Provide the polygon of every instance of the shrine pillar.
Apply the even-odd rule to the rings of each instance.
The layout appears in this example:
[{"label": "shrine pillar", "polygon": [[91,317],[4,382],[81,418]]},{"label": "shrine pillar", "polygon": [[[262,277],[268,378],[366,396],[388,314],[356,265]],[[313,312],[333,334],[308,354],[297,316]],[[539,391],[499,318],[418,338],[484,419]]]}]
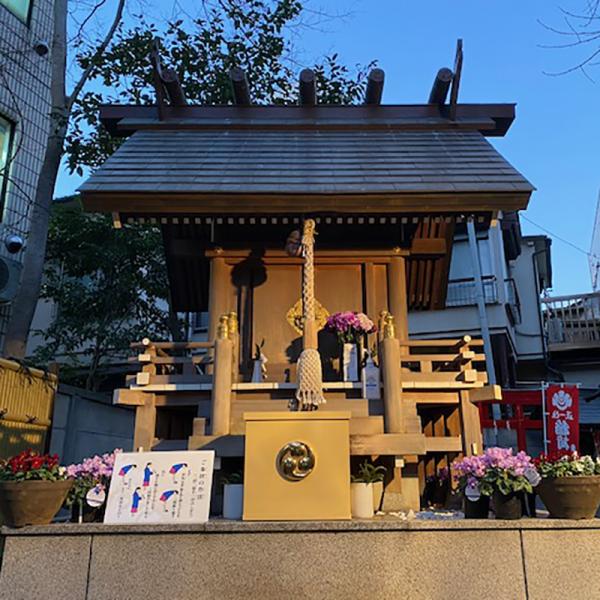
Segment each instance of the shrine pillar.
[{"label": "shrine pillar", "polygon": [[394,319],[397,337],[401,341],[407,340],[409,336],[408,327],[408,307],[406,283],[406,268],[404,256],[394,256],[391,260],[388,269],[388,291],[389,311],[393,315]]}]

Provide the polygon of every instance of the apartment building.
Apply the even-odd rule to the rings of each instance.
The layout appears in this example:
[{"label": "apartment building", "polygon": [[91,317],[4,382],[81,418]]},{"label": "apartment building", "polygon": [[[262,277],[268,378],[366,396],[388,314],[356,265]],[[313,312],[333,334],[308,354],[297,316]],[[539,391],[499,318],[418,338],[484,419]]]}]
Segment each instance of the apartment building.
[{"label": "apartment building", "polygon": [[53,33],[53,0],[0,0],[0,246],[0,350],[11,309],[10,298],[16,289],[20,274],[20,265],[25,249],[12,253],[6,247],[6,240],[12,235],[18,236],[26,243],[32,204],[43,160],[49,124],[51,68],[49,50]]}]

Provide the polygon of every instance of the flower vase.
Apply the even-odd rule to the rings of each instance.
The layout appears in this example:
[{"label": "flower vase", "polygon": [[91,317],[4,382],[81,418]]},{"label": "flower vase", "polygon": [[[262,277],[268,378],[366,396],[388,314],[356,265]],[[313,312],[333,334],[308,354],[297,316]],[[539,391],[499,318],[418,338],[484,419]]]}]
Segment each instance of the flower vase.
[{"label": "flower vase", "polygon": [[466,519],[488,519],[489,507],[489,497],[481,495],[478,500],[471,500],[465,496],[464,501],[464,513]]},{"label": "flower vase", "polygon": [[342,347],[342,367],[343,381],[350,382],[358,381],[359,377],[358,375],[359,371],[358,366],[358,351],[357,344],[353,343],[344,343]]},{"label": "flower vase", "polygon": [[44,525],[49,524],[60,509],[69,491],[73,484],[73,480],[61,480],[57,481],[43,480],[26,480],[22,481],[0,481],[0,512],[3,516],[5,525],[15,528],[30,525]]},{"label": "flower vase", "polygon": [[353,518],[361,518],[366,519],[374,517],[374,505],[373,484],[369,483],[358,482],[356,483],[351,483],[351,513]]}]

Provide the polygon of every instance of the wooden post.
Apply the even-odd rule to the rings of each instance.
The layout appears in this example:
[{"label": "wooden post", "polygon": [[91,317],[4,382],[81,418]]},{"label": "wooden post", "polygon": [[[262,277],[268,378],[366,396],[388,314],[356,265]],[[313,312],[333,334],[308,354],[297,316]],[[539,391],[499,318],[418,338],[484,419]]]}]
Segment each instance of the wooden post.
[{"label": "wooden post", "polygon": [[388,270],[388,289],[389,309],[394,318],[398,340],[402,341],[408,340],[408,308],[406,284],[406,273],[405,260],[403,256],[394,256],[390,262]]},{"label": "wooden post", "polygon": [[231,311],[228,315],[228,336],[232,343],[232,381],[237,382],[239,378],[239,362],[240,346],[239,325],[238,316],[235,311]]},{"label": "wooden post", "polygon": [[[229,299],[228,295],[229,273],[224,257],[220,256],[215,256],[211,261],[209,300],[209,310],[208,339],[211,341],[216,338],[220,315],[229,310]],[[206,374],[212,374],[213,370],[213,366],[209,363],[206,368]],[[210,354],[214,360],[214,350]]]},{"label": "wooden post", "polygon": [[146,451],[150,451],[153,445],[156,431],[156,418],[155,395],[147,393],[144,396],[143,404],[136,407],[133,447],[134,449],[142,448]]},{"label": "wooden post", "polygon": [[463,453],[467,456],[479,454],[483,452],[483,442],[478,408],[470,399],[468,390],[459,391],[460,399],[460,413],[462,429],[462,439]]},{"label": "wooden post", "polygon": [[212,435],[220,436],[230,434],[231,403],[232,365],[233,349],[233,344],[228,335],[228,315],[223,315],[220,321],[215,347],[212,399]]},{"label": "wooden post", "polygon": [[386,433],[401,433],[403,429],[402,402],[402,389],[400,359],[400,344],[398,339],[390,337],[384,337],[382,342],[383,382],[384,420]]},{"label": "wooden post", "polygon": [[[414,424],[407,428],[407,411],[409,406],[402,401],[402,389],[401,352],[400,342],[395,336],[394,317],[390,314],[381,314],[384,323],[383,336],[380,346],[383,381],[384,423],[386,433],[405,433],[409,429],[414,429]],[[388,460],[388,469],[391,469],[391,478],[386,485],[384,497],[384,510],[411,509],[417,511],[420,507],[420,492],[416,459],[407,464],[407,457],[395,456]],[[416,413],[416,408],[413,402],[412,411]]]}]

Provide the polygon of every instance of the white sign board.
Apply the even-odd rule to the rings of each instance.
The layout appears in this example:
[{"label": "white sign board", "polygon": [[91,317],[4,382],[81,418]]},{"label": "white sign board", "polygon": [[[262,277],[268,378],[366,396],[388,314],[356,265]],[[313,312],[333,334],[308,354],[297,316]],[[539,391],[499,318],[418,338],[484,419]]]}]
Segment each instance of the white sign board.
[{"label": "white sign board", "polygon": [[117,453],[111,481],[104,523],[113,524],[131,524],[202,523],[208,521],[214,461],[214,451],[173,451],[171,452],[153,452]]}]

